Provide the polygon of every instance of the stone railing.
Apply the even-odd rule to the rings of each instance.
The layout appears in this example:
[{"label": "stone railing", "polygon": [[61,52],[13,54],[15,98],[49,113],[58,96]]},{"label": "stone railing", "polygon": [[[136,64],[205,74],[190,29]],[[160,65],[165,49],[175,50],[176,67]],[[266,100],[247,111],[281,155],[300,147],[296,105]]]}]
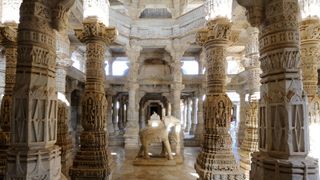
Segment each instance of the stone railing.
[{"label": "stone railing", "polygon": [[205,75],[201,74],[197,74],[199,75],[184,75],[182,76],[182,80],[183,84],[202,84],[205,79]]}]

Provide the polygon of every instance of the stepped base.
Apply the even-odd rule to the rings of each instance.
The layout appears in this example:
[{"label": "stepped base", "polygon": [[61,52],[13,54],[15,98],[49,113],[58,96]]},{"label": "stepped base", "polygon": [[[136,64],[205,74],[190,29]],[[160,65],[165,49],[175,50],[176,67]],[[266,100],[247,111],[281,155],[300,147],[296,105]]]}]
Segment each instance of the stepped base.
[{"label": "stepped base", "polygon": [[318,161],[315,159],[309,157],[305,158],[300,158],[296,157],[288,160],[282,159],[277,159],[259,154],[260,153],[252,153],[252,162],[250,174],[250,179],[253,180],[259,179],[260,180],[281,179],[282,180],[319,180],[318,167]]}]

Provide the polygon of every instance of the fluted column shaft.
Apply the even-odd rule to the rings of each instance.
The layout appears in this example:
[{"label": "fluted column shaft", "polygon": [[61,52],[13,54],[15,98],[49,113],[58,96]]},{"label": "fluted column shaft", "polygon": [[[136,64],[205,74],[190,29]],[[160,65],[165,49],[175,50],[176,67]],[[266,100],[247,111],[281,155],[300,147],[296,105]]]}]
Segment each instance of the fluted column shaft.
[{"label": "fluted column shaft", "polygon": [[5,73],[5,82],[4,95],[1,102],[0,121],[0,174],[0,178],[5,178],[6,173],[7,155],[7,151],[10,144],[10,125],[12,118],[11,111],[12,113],[12,100],[13,90],[15,82],[16,71],[17,55],[17,33],[15,28],[8,26],[0,28],[0,44],[5,47],[5,58],[6,62]]},{"label": "fluted column shaft", "polygon": [[79,39],[86,44],[86,53],[87,57],[86,66],[86,75],[85,90],[81,101],[82,107],[82,119],[81,123],[84,129],[81,135],[80,140],[81,146],[75,157],[72,168],[70,170],[70,175],[71,179],[75,180],[88,178],[104,180],[108,179],[111,172],[111,159],[108,148],[108,139],[105,130],[107,115],[107,101],[105,96],[104,83],[105,74],[104,71],[104,57],[107,44],[108,45],[114,41],[116,32],[114,28],[108,28],[103,24],[91,19],[89,20],[85,20],[83,24],[84,28],[83,30],[76,30],[76,34]]},{"label": "fluted column shaft", "polygon": [[204,103],[204,137],[202,145],[202,149],[197,158],[195,168],[201,179],[209,180],[218,179],[227,179],[232,178],[243,179],[244,175],[240,171],[239,167],[236,163],[235,159],[231,150],[231,138],[228,132],[230,126],[232,103],[226,94],[226,87],[225,83],[226,77],[226,48],[230,35],[231,22],[227,19],[222,18],[208,21],[206,28],[198,32],[197,37],[197,42],[205,48],[207,60],[207,92],[206,99]]}]

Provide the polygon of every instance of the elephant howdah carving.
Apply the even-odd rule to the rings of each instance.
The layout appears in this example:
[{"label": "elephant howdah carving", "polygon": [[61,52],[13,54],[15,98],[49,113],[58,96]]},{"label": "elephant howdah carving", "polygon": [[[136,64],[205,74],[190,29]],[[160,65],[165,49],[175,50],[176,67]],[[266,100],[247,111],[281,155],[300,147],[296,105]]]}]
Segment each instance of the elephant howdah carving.
[{"label": "elephant howdah carving", "polygon": [[[144,159],[148,159],[150,158],[148,153],[149,147],[150,144],[154,142],[162,142],[163,146],[163,150],[164,150],[164,148],[168,156],[168,159],[171,160],[173,159],[171,148],[169,140],[169,133],[172,129],[173,126],[175,134],[179,134],[180,128],[180,120],[172,116],[165,116],[161,121],[159,115],[158,116],[155,112],[150,118],[148,122],[148,126],[140,131],[139,136],[140,136],[141,146],[138,155],[138,157],[143,157]],[[180,147],[180,140],[179,135],[175,135],[175,139],[177,144],[177,147]],[[166,153],[163,151],[162,151],[161,155]],[[176,148],[177,152],[179,148]],[[176,152],[176,154],[180,154],[178,153]]]}]

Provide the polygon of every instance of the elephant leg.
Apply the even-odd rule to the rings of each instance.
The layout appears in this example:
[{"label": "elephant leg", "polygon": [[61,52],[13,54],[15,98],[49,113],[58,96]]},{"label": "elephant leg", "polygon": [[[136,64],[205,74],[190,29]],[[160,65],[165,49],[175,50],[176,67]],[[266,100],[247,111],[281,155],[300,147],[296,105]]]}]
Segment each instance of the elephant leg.
[{"label": "elephant leg", "polygon": [[143,151],[144,147],[145,146],[141,145],[138,153],[138,157],[143,157]]},{"label": "elephant leg", "polygon": [[150,145],[146,142],[144,145],[144,157],[145,159],[149,159],[150,158],[148,152],[148,145]]},{"label": "elephant leg", "polygon": [[169,160],[172,160],[173,158],[171,150],[170,144],[168,139],[164,140],[164,143],[168,154]]}]

